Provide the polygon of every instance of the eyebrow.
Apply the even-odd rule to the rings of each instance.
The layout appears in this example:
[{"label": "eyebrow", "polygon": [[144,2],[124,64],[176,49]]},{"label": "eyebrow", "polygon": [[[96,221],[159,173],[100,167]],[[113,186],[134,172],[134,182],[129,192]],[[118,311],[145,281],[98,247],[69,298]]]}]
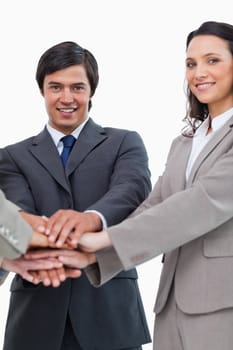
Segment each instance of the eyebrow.
[{"label": "eyebrow", "polygon": [[[211,52],[204,55],[204,57],[205,57],[214,56],[212,55],[217,56],[221,56],[221,54],[213,52]],[[186,61],[188,60],[195,59],[191,57],[187,57],[186,60]]]},{"label": "eyebrow", "polygon": [[[61,85],[65,85],[63,83],[56,81],[50,81],[49,80],[48,85],[52,85],[56,84]],[[84,82],[76,82],[74,83],[70,84],[74,86],[75,85],[80,85],[84,86],[88,84]]]}]

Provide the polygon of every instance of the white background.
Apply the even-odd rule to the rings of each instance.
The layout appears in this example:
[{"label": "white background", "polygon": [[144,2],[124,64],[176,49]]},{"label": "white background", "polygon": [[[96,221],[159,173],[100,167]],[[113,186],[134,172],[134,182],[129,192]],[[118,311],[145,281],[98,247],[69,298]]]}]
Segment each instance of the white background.
[{"label": "white background", "polygon": [[[173,138],[180,132],[185,111],[184,76],[185,42],[187,34],[205,21],[214,20],[232,23],[232,0],[215,1],[211,0],[181,1],[131,0],[68,0],[64,1],[56,0],[26,1],[28,0],[7,0],[0,4],[0,43],[1,47],[0,66],[0,106],[1,113],[0,148],[38,133],[47,121],[43,100],[39,93],[35,79],[35,73],[38,60],[42,53],[53,45],[65,40],[74,41],[93,52],[98,62],[100,74],[100,82],[93,100],[93,107],[90,114],[96,122],[104,126],[127,128],[138,131],[142,136],[148,151],[153,185],[163,169],[169,146]],[[138,267],[140,287],[150,329],[152,335],[154,316],[152,311],[158,285],[161,266],[161,257],[158,257]],[[0,345],[2,349],[3,337],[9,299],[9,289],[12,274],[0,289]],[[144,346],[144,350],[152,350],[152,344]]]}]

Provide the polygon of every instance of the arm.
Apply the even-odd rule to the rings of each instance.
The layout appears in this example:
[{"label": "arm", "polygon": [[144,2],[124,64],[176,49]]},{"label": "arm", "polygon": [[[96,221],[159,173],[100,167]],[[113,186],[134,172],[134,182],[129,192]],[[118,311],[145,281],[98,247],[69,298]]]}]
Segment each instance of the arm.
[{"label": "arm", "polygon": [[[151,207],[133,218],[129,218],[120,224],[112,227],[108,229],[108,233],[113,246],[121,262],[126,270],[151,259],[161,254],[172,250],[206,234],[211,235],[211,230],[216,235],[223,235],[231,219],[233,227],[233,179],[232,175],[233,153],[233,148],[226,153],[224,153],[206,173],[198,178],[190,187],[182,191],[175,193],[159,204]],[[104,255],[100,255],[104,262]],[[143,231],[143,236],[139,233]]]},{"label": "arm", "polygon": [[[74,231],[72,237],[74,244],[78,242],[79,238],[83,232],[90,231],[98,231],[102,229],[102,222],[98,213],[102,214],[109,226],[117,223],[126,218],[148,195],[151,189],[150,174],[148,167],[148,159],[145,147],[139,135],[134,132],[125,132],[124,137],[120,136],[114,147],[114,152],[110,156],[109,166],[107,169],[108,176],[105,175],[106,191],[102,192],[103,194],[99,196],[99,200],[88,207],[85,213],[82,213],[69,210],[60,210],[49,219],[48,226],[48,234],[50,234],[52,240],[56,240],[59,235],[58,246],[63,243],[65,239],[71,230],[73,225]],[[106,145],[104,151],[107,155],[109,145]],[[93,182],[93,191],[99,191],[95,189]],[[101,153],[101,158],[106,156]],[[114,137],[118,138],[118,135]],[[103,182],[100,179],[98,181]]]},{"label": "arm", "polygon": [[89,210],[95,210],[103,214],[106,219],[108,226],[114,225],[125,219],[129,215],[142,203],[151,191],[150,172],[148,166],[148,156],[143,142],[138,133],[129,131],[124,136],[119,146],[118,152],[115,156],[115,161],[108,187],[108,191],[97,201],[87,208]]},{"label": "arm", "polygon": [[4,194],[0,190],[0,256],[2,256],[10,258],[14,258],[18,257],[26,251],[29,242],[32,236],[32,229],[19,214],[19,208],[5,198]]}]

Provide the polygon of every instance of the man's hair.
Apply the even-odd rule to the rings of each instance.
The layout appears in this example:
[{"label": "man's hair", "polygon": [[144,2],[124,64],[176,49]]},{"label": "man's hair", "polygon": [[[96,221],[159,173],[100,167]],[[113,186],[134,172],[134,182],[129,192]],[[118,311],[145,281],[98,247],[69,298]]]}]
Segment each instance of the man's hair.
[{"label": "man's hair", "polygon": [[[91,89],[91,98],[94,94],[99,80],[98,65],[96,60],[93,54],[89,51],[83,48],[76,43],[70,41],[66,41],[53,46],[43,53],[39,60],[37,67],[36,74],[36,80],[41,91],[43,94],[43,85],[45,76],[74,65],[83,65],[86,71],[87,77],[89,81]],[[91,108],[91,102],[90,100],[89,109]]]}]

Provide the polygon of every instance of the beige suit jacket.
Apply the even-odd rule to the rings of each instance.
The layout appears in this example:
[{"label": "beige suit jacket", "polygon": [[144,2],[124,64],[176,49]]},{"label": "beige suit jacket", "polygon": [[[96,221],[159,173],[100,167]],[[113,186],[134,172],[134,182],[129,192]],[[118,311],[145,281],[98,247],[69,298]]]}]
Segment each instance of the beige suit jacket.
[{"label": "beige suit jacket", "polygon": [[159,313],[165,305],[173,280],[175,288],[175,297],[180,309],[189,314],[206,313],[225,308],[233,307],[233,131],[233,116],[213,137],[201,152],[194,164],[187,184],[185,184],[185,172],[191,148],[192,138],[181,136],[176,138],[172,144],[168,157],[165,170],[149,196],[130,218],[118,225],[112,227],[108,230],[114,247],[97,253],[98,263],[91,266],[86,270],[88,277],[93,284],[97,286],[104,283],[122,269],[126,270],[164,253],[165,258],[154,312]]},{"label": "beige suit jacket", "polygon": [[[11,202],[6,199],[2,191],[0,191],[0,267],[3,256],[4,257],[13,259],[18,257],[26,251],[28,244],[32,235],[32,230],[30,226],[26,222],[18,213],[19,208]],[[3,278],[0,277],[0,285],[3,281]]]}]

